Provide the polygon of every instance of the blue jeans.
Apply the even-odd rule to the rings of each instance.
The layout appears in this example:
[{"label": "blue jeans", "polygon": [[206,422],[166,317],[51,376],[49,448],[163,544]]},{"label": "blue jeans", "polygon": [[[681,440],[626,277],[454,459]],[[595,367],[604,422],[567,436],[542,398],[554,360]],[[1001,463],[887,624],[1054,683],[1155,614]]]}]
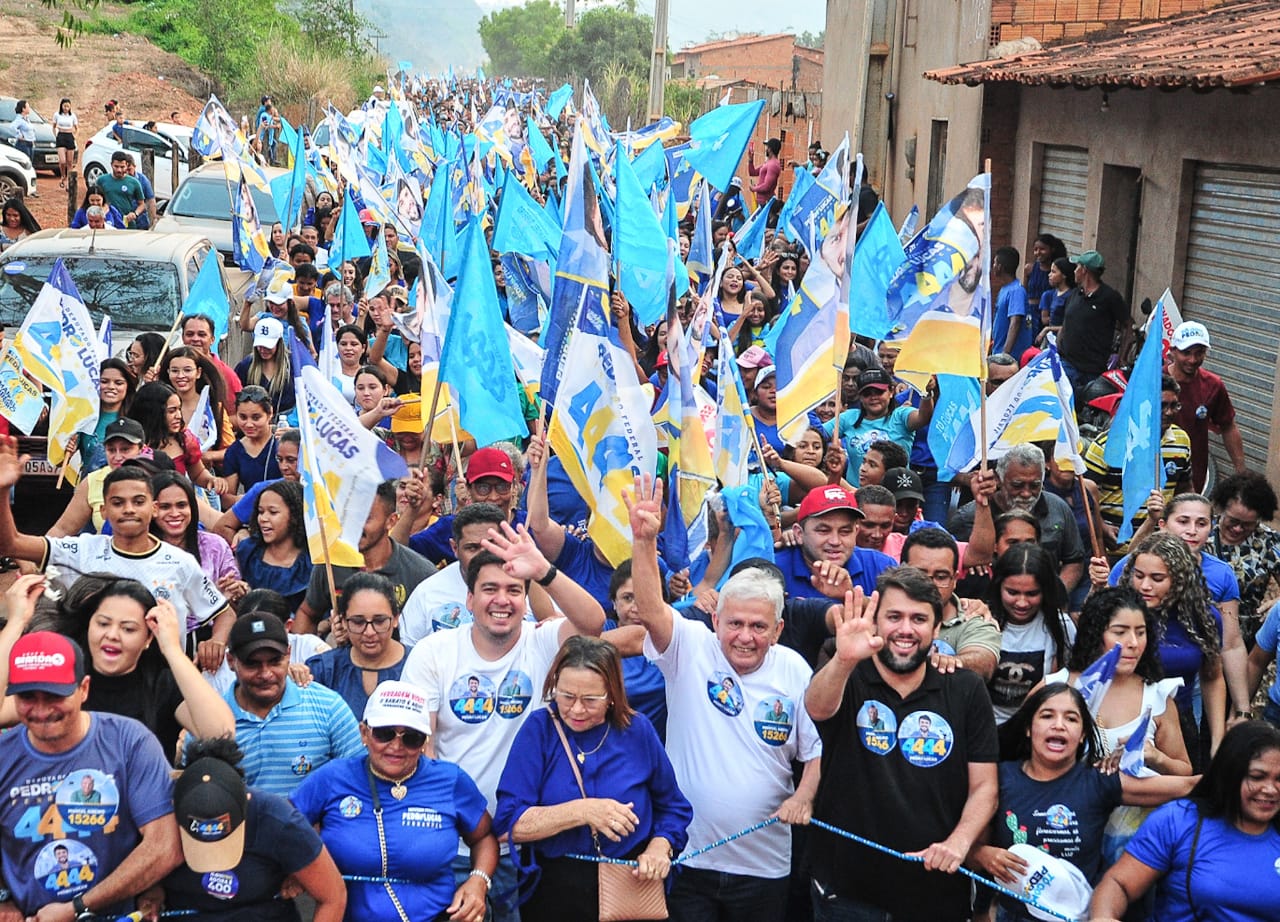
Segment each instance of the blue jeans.
[{"label": "blue jeans", "polygon": [[892,915],[883,909],[862,901],[830,891],[824,891],[816,881],[811,881],[811,893],[813,904],[813,922],[926,922],[926,919],[914,920]]},{"label": "blue jeans", "polygon": [[[492,914],[489,922],[520,922],[518,906],[518,886],[515,866],[512,857],[508,854],[499,856],[498,864],[492,878],[492,886],[489,892],[489,901]],[[457,855],[452,864],[455,875],[456,886],[460,886],[470,877],[471,867],[470,855]]]},{"label": "blue jeans", "polygon": [[671,922],[777,922],[782,922],[785,912],[789,878],[772,879],[686,867],[680,869],[668,899]]}]

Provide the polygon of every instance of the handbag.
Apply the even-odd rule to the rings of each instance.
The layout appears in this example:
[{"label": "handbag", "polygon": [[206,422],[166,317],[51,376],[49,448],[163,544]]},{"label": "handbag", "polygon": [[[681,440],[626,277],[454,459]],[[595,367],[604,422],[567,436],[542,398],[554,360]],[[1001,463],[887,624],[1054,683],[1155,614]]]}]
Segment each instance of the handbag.
[{"label": "handbag", "polygon": [[[600,922],[645,922],[668,919],[664,881],[637,879],[629,866],[600,862],[598,867],[598,905]],[[559,718],[552,714],[552,721],[563,747],[583,798],[587,799],[582,777]],[[597,856],[603,857],[598,836],[593,830],[592,839]]]}]

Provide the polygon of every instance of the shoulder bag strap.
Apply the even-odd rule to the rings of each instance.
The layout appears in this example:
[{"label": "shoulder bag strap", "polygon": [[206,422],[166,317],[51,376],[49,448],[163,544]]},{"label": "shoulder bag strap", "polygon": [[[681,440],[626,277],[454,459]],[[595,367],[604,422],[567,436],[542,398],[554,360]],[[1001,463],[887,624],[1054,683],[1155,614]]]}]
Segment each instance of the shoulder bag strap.
[{"label": "shoulder bag strap", "polygon": [[[548,711],[552,723],[558,735],[583,799],[588,799],[580,771],[572,752],[560,719],[553,713]],[[592,829],[592,840],[598,855],[602,854],[597,834]]]},{"label": "shoulder bag strap", "polygon": [[388,869],[387,847],[380,800],[374,776],[371,768],[366,759],[366,772],[370,790],[380,849],[382,883],[386,892],[398,914],[399,922],[411,922],[391,884],[387,879]]}]

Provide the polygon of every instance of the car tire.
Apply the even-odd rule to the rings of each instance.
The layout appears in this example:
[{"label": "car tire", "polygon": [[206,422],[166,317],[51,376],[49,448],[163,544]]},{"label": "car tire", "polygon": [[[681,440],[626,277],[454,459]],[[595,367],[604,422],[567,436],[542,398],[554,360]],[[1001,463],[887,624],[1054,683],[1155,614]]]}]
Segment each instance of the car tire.
[{"label": "car tire", "polygon": [[18,180],[12,175],[5,173],[0,173],[0,201],[7,201],[15,197],[21,191],[26,192],[26,182]]},{"label": "car tire", "polygon": [[95,185],[98,179],[107,172],[96,162],[85,165],[83,172],[84,179],[87,187]]}]

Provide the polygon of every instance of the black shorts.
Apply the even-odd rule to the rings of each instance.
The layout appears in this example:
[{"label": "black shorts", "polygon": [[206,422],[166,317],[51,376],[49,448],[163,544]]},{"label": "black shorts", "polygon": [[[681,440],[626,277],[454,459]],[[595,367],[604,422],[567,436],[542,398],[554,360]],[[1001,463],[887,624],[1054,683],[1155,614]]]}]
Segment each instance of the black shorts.
[{"label": "black shorts", "polygon": [[77,149],[74,133],[69,132],[57,132],[55,143],[57,148],[65,148],[73,151]]}]

